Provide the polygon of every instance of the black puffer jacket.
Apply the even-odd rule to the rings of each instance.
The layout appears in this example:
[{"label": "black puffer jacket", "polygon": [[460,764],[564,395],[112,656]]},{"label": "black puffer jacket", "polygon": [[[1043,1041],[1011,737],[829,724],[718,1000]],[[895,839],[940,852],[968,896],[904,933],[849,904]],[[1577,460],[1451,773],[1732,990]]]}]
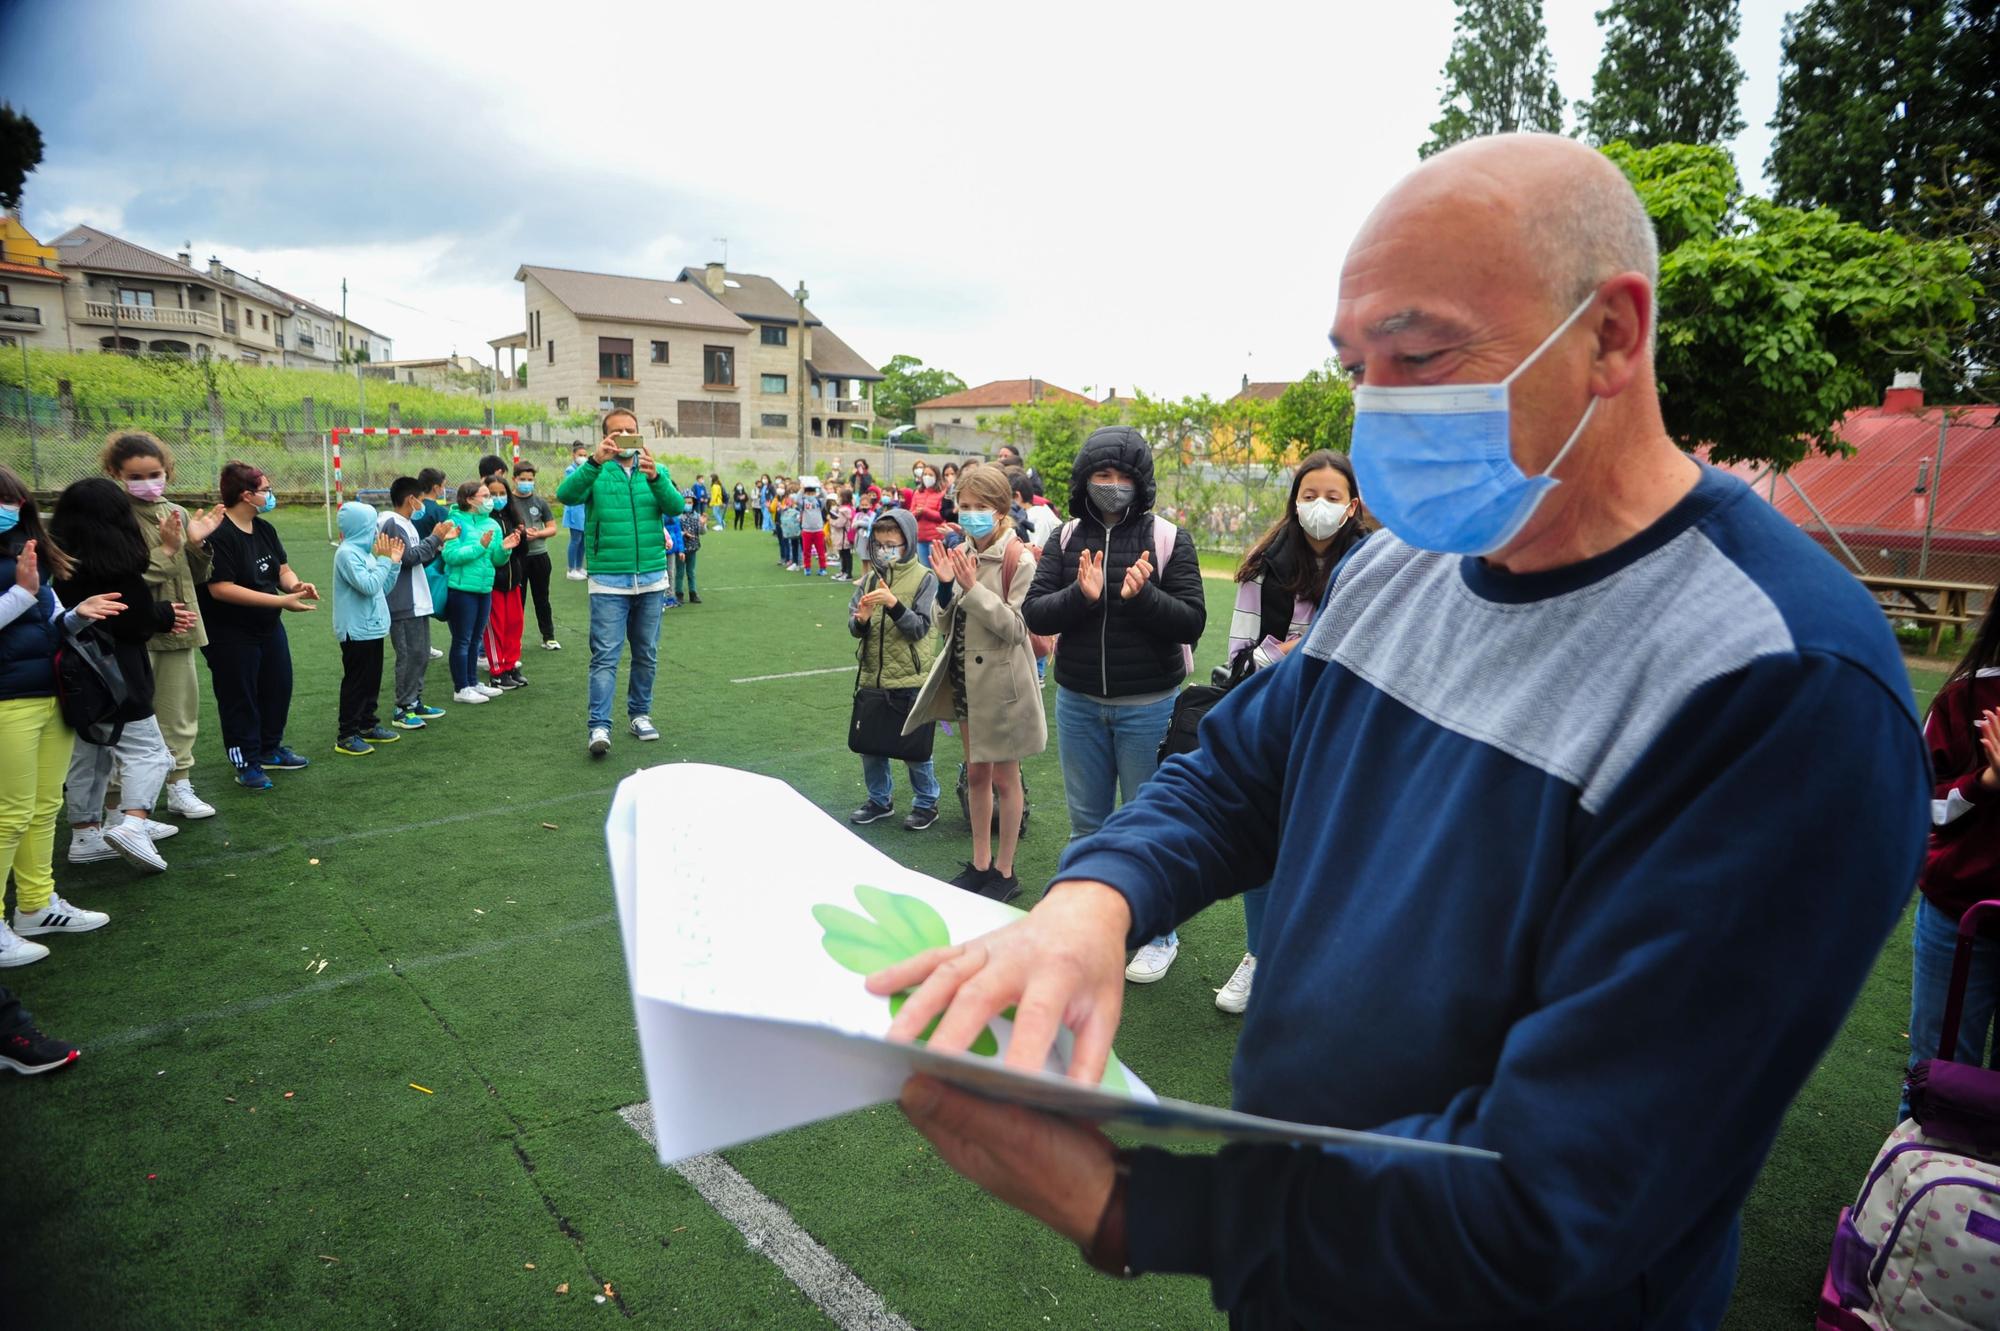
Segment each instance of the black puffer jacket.
[{"label": "black puffer jacket", "polygon": [[[1155,571],[1138,596],[1128,600],[1120,595],[1125,574],[1154,544],[1152,507],[1156,493],[1151,448],[1136,430],[1118,425],[1094,431],[1076,458],[1070,484],[1068,511],[1079,521],[1067,545],[1053,538],[1044,550],[1022,613],[1032,632],[1062,636],[1053,662],[1060,687],[1096,697],[1117,698],[1163,693],[1178,686],[1187,675],[1181,644],[1196,644],[1205,628],[1206,606],[1199,561],[1190,535],[1179,530],[1166,566]],[[1089,499],[1088,484],[1093,471],[1114,465],[1132,476],[1138,489],[1133,506],[1114,527],[1108,527]],[[1092,604],[1076,585],[1082,552],[1106,553],[1103,595]]]}]

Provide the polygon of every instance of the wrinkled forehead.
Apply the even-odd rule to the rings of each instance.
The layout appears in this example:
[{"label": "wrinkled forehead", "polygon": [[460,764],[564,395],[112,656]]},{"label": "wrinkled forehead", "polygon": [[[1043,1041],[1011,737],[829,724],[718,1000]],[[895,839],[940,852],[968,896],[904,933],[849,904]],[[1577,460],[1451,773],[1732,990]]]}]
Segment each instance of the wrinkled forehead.
[{"label": "wrinkled forehead", "polygon": [[1413,177],[1390,192],[1364,223],[1344,258],[1332,337],[1336,349],[1347,350],[1365,341],[1414,332],[1462,332],[1503,322],[1518,314],[1522,306],[1546,302],[1545,285],[1523,234],[1521,213],[1497,181],[1458,173],[1456,186],[1450,177]]}]

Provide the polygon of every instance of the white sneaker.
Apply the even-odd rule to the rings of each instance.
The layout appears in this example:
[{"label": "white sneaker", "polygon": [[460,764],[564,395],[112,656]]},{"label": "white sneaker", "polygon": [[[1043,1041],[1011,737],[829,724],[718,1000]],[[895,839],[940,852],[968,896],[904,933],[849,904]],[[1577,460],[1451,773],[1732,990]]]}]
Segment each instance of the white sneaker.
[{"label": "white sneaker", "polygon": [[134,866],[157,872],[167,870],[167,863],[155,848],[152,840],[137,822],[130,820],[117,826],[105,829],[102,834],[104,842],[118,855]]},{"label": "white sneaker", "polygon": [[587,577],[585,573],[579,570],[571,570],[566,573],[566,578],[571,581],[585,581]]},{"label": "white sneaker", "polygon": [[0,968],[24,966],[45,958],[50,950],[44,945],[21,938],[4,921],[0,919]]},{"label": "white sneaker", "polygon": [[1145,984],[1156,982],[1166,975],[1177,955],[1179,945],[1177,941],[1171,943],[1161,939],[1154,939],[1141,948],[1126,969],[1126,978],[1131,982]]},{"label": "white sneaker", "polygon": [[587,750],[593,758],[603,757],[610,751],[611,743],[608,727],[592,727],[589,732]]},{"label": "white sneaker", "polygon": [[483,652],[476,657],[476,669],[484,671],[489,668],[487,657]]},{"label": "white sneaker", "polygon": [[190,780],[184,778],[170,784],[167,791],[169,811],[174,815],[192,819],[204,819],[213,816],[216,811],[213,806],[204,801],[193,791]]},{"label": "white sneaker", "polygon": [[800,571],[801,566],[796,563],[789,563],[785,566],[787,571]]},{"label": "white sneaker", "polygon": [[641,715],[632,718],[629,729],[633,737],[641,741],[657,741],[660,737],[660,733],[651,721],[649,716]]},{"label": "white sneaker", "polygon": [[1215,1005],[1222,1011],[1239,1015],[1245,1011],[1250,997],[1257,961],[1254,954],[1246,954],[1226,984],[1216,992]]},{"label": "white sneaker", "polygon": [[57,895],[52,895],[47,905],[41,911],[26,913],[16,910],[13,917],[13,931],[22,937],[53,933],[75,933],[88,932],[102,927],[109,922],[108,914],[78,908]]},{"label": "white sneaker", "polygon": [[102,827],[85,830],[73,830],[70,844],[67,854],[67,862],[73,865],[80,865],[118,858],[118,852],[105,841]]},{"label": "white sneaker", "polygon": [[542,644],[544,650],[553,651],[561,650],[561,646],[560,642],[554,639],[546,639]]},{"label": "white sneaker", "polygon": [[129,817],[121,819],[119,825],[127,825],[141,827],[150,839],[156,842],[177,835],[181,829],[176,825],[153,820],[149,818],[135,820]]},{"label": "white sneaker", "polygon": [[476,687],[467,687],[457,691],[452,695],[453,701],[464,704],[482,704],[489,701],[488,695],[481,691]]},{"label": "white sneaker", "polygon": [[489,683],[474,684],[473,688],[489,699],[499,696],[507,691]]},{"label": "white sneaker", "polygon": [[430,659],[442,659],[445,655],[444,651],[434,647],[429,649],[429,655]]}]

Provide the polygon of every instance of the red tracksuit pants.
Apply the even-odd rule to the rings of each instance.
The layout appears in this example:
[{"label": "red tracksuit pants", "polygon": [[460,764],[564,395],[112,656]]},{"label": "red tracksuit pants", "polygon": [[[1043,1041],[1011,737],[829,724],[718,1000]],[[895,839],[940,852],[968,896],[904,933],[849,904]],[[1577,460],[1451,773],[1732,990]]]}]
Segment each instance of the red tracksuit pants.
[{"label": "red tracksuit pants", "polygon": [[802,532],[801,537],[803,548],[801,563],[802,568],[810,568],[816,554],[820,570],[824,572],[827,566],[826,551],[826,533],[822,530]]},{"label": "red tracksuit pants", "polygon": [[491,608],[484,643],[490,675],[499,675],[519,668],[522,664],[521,651],[524,622],[523,588],[508,591],[493,591],[491,599]]}]

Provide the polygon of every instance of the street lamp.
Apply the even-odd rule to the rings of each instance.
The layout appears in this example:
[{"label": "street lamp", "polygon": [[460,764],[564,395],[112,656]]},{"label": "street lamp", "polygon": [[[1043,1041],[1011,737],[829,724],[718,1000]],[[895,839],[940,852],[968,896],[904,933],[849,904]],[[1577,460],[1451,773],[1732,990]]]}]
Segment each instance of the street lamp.
[{"label": "street lamp", "polygon": [[807,460],[806,425],[806,310],[807,290],[801,278],[794,293],[797,304],[796,353],[796,371],[798,400],[797,421],[798,456],[797,476],[801,478],[806,474]]}]

